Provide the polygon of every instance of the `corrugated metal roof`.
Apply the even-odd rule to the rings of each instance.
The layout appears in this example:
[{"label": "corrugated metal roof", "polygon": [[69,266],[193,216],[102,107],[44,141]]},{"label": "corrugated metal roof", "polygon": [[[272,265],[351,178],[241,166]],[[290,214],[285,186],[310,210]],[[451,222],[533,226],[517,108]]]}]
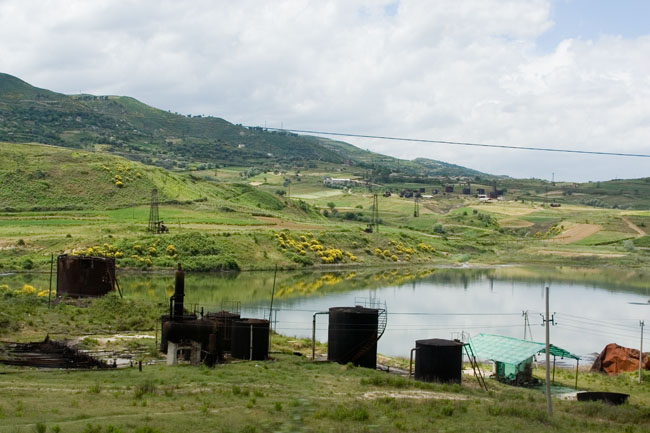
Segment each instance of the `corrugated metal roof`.
[{"label": "corrugated metal roof", "polygon": [[[545,353],[545,344],[510,337],[482,333],[470,339],[470,343],[475,354],[480,359],[485,359],[502,362],[515,365],[525,361],[534,355],[541,353]],[[580,358],[561,348],[551,345],[550,350],[551,355],[576,359]]]}]

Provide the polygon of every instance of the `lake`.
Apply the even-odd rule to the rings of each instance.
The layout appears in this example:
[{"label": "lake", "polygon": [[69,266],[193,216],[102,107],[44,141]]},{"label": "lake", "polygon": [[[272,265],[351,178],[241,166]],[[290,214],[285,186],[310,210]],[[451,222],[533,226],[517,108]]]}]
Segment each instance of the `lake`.
[{"label": "lake", "polygon": [[[640,341],[640,319],[650,324],[650,305],[648,299],[650,288],[650,274],[645,270],[557,267],[524,267],[506,266],[493,268],[412,268],[277,272],[273,324],[277,332],[290,336],[311,337],[312,314],[332,307],[351,306],[372,300],[387,304],[388,318],[386,331],[378,344],[378,352],[386,355],[407,357],[416,340],[432,338],[457,338],[463,333],[472,336],[482,332],[524,338],[524,311],[528,316],[527,337],[543,343],[544,333],[541,314],[544,310],[544,287],[550,286],[550,307],[555,323],[551,330],[551,343],[581,356],[588,356],[601,351],[606,344],[613,342],[638,349]],[[246,272],[237,274],[186,274],[186,306],[212,311],[230,307],[233,301],[240,302],[243,317],[268,317],[269,307],[274,278],[274,272]],[[173,292],[174,276],[170,273],[120,273],[119,280],[126,297],[165,303]],[[12,274],[0,276],[0,283],[15,287],[28,283],[40,289],[48,289],[49,274]],[[327,315],[317,317],[317,340],[327,340]],[[646,339],[643,347],[650,348]]]}]

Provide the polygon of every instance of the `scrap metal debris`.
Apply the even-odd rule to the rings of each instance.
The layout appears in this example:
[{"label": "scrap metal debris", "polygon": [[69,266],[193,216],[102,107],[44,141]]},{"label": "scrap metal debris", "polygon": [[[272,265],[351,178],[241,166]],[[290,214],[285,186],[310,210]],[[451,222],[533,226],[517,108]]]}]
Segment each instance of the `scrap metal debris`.
[{"label": "scrap metal debris", "polygon": [[113,368],[114,366],[75,349],[68,347],[65,343],[50,340],[48,335],[43,342],[21,343],[10,342],[0,343],[0,363],[8,365],[42,368],[88,369],[94,368],[99,369]]}]

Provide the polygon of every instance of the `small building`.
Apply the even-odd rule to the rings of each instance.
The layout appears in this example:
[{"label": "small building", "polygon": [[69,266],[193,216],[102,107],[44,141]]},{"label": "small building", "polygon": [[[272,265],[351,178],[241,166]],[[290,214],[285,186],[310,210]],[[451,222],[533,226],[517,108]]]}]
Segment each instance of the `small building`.
[{"label": "small building", "polygon": [[348,178],[333,178],[328,176],[328,177],[323,178],[323,185],[327,187],[334,188],[343,188],[362,185],[362,182]]},{"label": "small building", "polygon": [[454,191],[454,187],[452,186],[446,186],[445,188],[445,192],[448,193],[452,193]]},{"label": "small building", "polygon": [[[470,344],[477,358],[494,362],[495,368],[494,372],[497,379],[502,382],[517,385],[523,385],[533,382],[532,367],[534,356],[541,353],[545,353],[546,349],[545,344],[511,337],[482,333],[470,339]],[[550,345],[550,354],[553,358],[553,368],[555,368],[555,357],[566,358],[576,359],[576,387],[577,385],[577,373],[580,357],[556,346]]]},{"label": "small building", "polygon": [[485,189],[483,188],[477,188],[477,194],[480,194],[485,195]]}]

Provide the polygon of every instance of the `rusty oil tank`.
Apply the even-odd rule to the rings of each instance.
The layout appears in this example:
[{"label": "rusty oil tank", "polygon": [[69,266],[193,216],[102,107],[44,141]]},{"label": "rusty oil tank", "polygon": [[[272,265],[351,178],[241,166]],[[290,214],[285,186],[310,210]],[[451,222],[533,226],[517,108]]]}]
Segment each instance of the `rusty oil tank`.
[{"label": "rusty oil tank", "polygon": [[80,256],[63,254],[58,256],[57,261],[57,296],[80,297],[101,297],[114,290],[116,282],[115,262],[115,258],[88,256]]},{"label": "rusty oil tank", "polygon": [[435,339],[416,340],[415,369],[415,379],[426,382],[461,383],[463,343],[455,340]]},{"label": "rusty oil tank", "polygon": [[344,364],[351,362],[355,365],[375,369],[376,365],[378,326],[379,310],[358,306],[354,307],[333,307],[329,309],[328,346],[328,360]]},{"label": "rusty oil tank", "polygon": [[221,311],[219,312],[210,312],[205,315],[205,319],[215,322],[220,332],[219,334],[221,339],[220,344],[223,350],[227,352],[231,351],[232,329],[233,322],[241,318],[240,314],[226,311]]},{"label": "rusty oil tank", "polygon": [[269,330],[270,328],[268,320],[260,319],[243,318],[234,320],[233,319],[232,326],[231,356],[238,359],[255,360],[265,360],[268,358],[269,344]]}]

